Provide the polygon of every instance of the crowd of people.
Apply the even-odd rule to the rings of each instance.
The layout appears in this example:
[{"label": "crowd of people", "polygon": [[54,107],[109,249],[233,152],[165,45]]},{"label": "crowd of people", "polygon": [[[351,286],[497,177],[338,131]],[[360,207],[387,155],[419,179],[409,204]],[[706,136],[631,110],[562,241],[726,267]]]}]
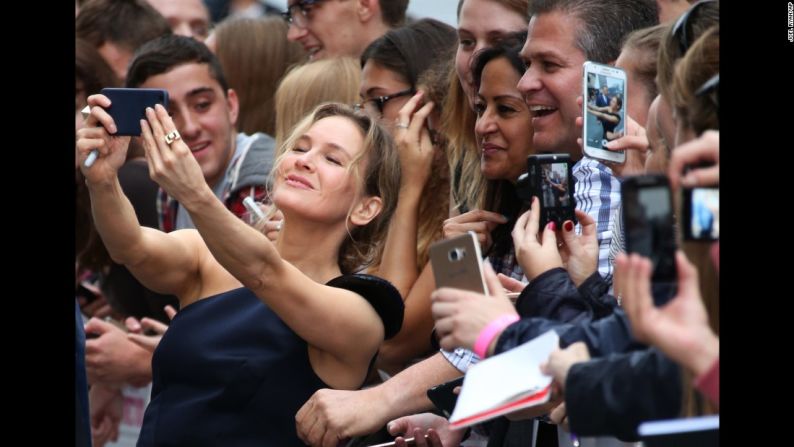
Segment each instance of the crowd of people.
[{"label": "crowd of people", "polygon": [[[458,0],[457,28],[434,19],[405,17],[409,0],[288,0],[286,12],[252,1],[85,0],[76,2],[75,178],[76,184],[76,446],[364,446],[414,437],[417,446],[625,446],[638,441],[641,422],[719,413],[718,198],[698,201],[697,232],[709,240],[691,240],[676,224],[675,280],[655,281],[650,253],[627,252],[626,205],[621,202],[621,182],[630,176],[663,175],[668,179],[676,218],[684,215],[682,198],[694,188],[719,188],[719,2],[674,0]],[[459,431],[428,400],[427,389],[462,376],[479,361],[519,346],[553,329],[561,344],[539,368],[554,379],[549,402]],[[488,295],[436,286],[428,252],[433,243],[473,231],[480,245]],[[169,104],[146,108],[139,136],[119,136],[105,87],[163,89]],[[607,87],[582,91],[585,61],[620,67],[626,72],[627,97],[611,95]],[[523,200],[516,185],[527,172],[528,155],[565,153],[575,165],[543,165],[541,197]],[[626,151],[626,163],[612,163],[582,154],[584,112],[602,120],[606,149]],[[567,207],[572,189],[576,220],[541,225],[540,200]],[[626,112],[616,133],[616,111]]]}]

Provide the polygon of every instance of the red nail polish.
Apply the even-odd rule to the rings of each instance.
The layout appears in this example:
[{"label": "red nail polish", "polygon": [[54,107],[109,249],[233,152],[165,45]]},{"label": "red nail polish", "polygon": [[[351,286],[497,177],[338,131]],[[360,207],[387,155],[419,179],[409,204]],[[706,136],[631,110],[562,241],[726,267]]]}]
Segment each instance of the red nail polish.
[{"label": "red nail polish", "polygon": [[556,225],[554,221],[550,221],[548,225],[548,228],[553,231],[556,231]]},{"label": "red nail polish", "polygon": [[564,223],[564,227],[565,231],[569,232],[573,230],[574,226],[572,222],[573,221],[567,221]]}]

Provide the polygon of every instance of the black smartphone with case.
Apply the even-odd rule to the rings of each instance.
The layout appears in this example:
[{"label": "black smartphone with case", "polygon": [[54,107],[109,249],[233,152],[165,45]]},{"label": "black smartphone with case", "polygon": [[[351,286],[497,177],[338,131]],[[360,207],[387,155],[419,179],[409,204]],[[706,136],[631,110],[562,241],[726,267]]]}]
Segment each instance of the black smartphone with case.
[{"label": "black smartphone with case", "polygon": [[[672,196],[668,179],[665,175],[643,175],[625,178],[621,186],[621,192],[627,253],[636,253],[651,259],[653,267],[652,281],[672,283],[677,279],[675,256],[676,247],[672,200]],[[665,304],[657,301],[657,305]]]},{"label": "black smartphone with case", "polygon": [[554,221],[557,229],[561,229],[564,222],[570,220],[576,224],[574,191],[575,181],[572,172],[573,162],[568,154],[539,154],[527,156],[527,173],[519,177],[517,187],[517,195],[524,201],[530,204],[532,196],[538,197],[540,204],[540,217],[539,228],[543,229],[548,222]]},{"label": "black smartphone with case", "polygon": [[462,375],[461,377],[445,383],[437,385],[427,390],[427,396],[439,411],[448,419],[449,419],[455,407],[457,401],[458,395],[453,392],[456,387],[462,386],[464,378]]},{"label": "black smartphone with case", "polygon": [[117,129],[116,136],[140,136],[141,132],[140,119],[146,119],[145,113],[146,107],[153,107],[157,104],[161,104],[167,109],[169,98],[167,91],[162,89],[120,88],[103,88],[100,93],[110,99],[112,105],[105,110],[113,119]]}]

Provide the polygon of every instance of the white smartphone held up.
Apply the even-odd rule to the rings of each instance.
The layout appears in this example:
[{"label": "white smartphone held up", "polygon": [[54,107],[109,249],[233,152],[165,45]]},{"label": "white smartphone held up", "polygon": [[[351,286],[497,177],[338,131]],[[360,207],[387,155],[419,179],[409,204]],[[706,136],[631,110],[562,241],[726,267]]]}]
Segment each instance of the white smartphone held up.
[{"label": "white smartphone held up", "polygon": [[590,157],[604,161],[621,164],[625,162],[625,151],[612,151],[604,147],[607,143],[624,135],[626,127],[627,93],[626,74],[622,69],[588,61],[584,63],[583,90],[583,148],[584,154]]},{"label": "white smartphone held up", "polygon": [[436,283],[436,288],[449,287],[487,294],[487,290],[482,269],[482,257],[479,243],[474,232],[470,231],[465,234],[433,244],[428,251]]}]

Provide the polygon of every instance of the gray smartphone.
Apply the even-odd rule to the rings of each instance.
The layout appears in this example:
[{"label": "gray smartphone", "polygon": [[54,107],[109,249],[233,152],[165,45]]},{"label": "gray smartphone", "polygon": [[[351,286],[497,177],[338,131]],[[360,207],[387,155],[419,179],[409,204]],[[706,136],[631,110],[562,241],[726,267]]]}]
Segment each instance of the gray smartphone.
[{"label": "gray smartphone", "polygon": [[470,231],[465,234],[433,244],[429,250],[429,255],[437,288],[447,287],[467,290],[487,294],[487,290],[482,270],[482,257],[479,243],[474,232]]},{"label": "gray smartphone", "polygon": [[105,110],[113,119],[117,129],[116,135],[121,136],[140,136],[141,133],[140,120],[145,118],[145,111],[147,107],[153,107],[157,104],[161,104],[167,109],[169,99],[167,90],[157,89],[127,88],[103,88],[100,93],[110,99],[112,105]]}]

